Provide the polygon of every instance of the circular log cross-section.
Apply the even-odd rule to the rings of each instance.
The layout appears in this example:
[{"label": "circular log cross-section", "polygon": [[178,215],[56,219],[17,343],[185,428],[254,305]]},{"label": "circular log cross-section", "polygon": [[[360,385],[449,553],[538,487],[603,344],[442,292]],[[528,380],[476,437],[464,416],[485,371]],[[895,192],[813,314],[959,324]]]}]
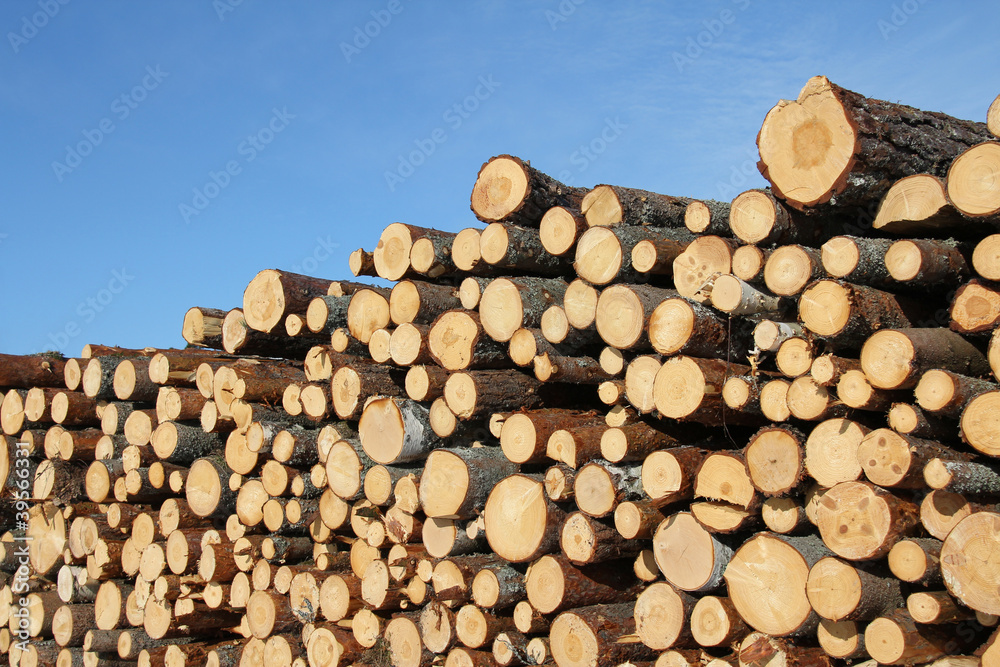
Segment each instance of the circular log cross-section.
[{"label": "circular log cross-section", "polygon": [[912,503],[899,499],[879,487],[863,482],[844,482],[826,491],[819,501],[816,523],[825,545],[838,555],[849,560],[871,560],[887,554],[891,548],[918,520],[918,508]]},{"label": "circular log cross-section", "polygon": [[953,528],[944,541],[940,555],[941,571],[948,590],[964,604],[972,609],[989,614],[1000,615],[1000,597],[997,593],[1000,588],[1000,514],[993,512],[977,512],[965,518]]},{"label": "circular log cross-section", "polygon": [[546,496],[543,483],[520,473],[506,478],[497,484],[490,493],[485,506],[486,523],[485,527],[487,539],[492,550],[508,562],[527,562],[559,548],[560,529],[564,513],[553,504]]},{"label": "circular log cross-section", "polygon": [[799,538],[782,538],[764,533],[751,538],[737,550],[725,571],[725,578],[731,599],[741,617],[754,628],[775,636],[793,634],[807,625],[813,612],[806,593],[806,585],[811,564],[824,555],[829,553],[815,537]]},{"label": "circular log cross-section", "polygon": [[949,199],[957,209],[969,216],[983,216],[992,215],[1000,211],[1000,188],[997,183],[1000,179],[1000,142],[993,141],[974,146],[955,159],[949,169],[947,183]]},{"label": "circular log cross-section", "polygon": [[653,550],[657,566],[668,582],[682,591],[701,592],[716,589],[722,582],[723,573],[733,554],[733,550],[721,542],[696,521],[691,514],[684,512],[673,515],[661,522],[653,537]]}]

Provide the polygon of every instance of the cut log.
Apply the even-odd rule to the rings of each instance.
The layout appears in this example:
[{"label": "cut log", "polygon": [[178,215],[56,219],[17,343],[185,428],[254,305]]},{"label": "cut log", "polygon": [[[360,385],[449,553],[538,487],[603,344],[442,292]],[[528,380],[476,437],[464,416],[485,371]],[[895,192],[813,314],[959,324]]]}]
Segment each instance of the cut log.
[{"label": "cut log", "polygon": [[773,293],[780,296],[792,296],[800,293],[805,286],[824,274],[823,262],[820,251],[800,245],[784,245],[774,250],[768,259],[764,271],[764,279],[766,287]]},{"label": "cut log", "polygon": [[473,448],[435,449],[427,458],[419,489],[421,506],[427,517],[461,519],[472,518],[481,512],[493,487],[503,479],[517,471],[518,466],[504,457],[503,452],[494,446]]},{"label": "cut log", "polygon": [[637,632],[634,603],[620,603],[578,608],[561,614],[553,621],[549,636],[552,655],[559,667],[581,667],[605,661],[609,664],[615,664],[634,659],[652,659],[657,654],[654,650],[634,639]]},{"label": "cut log", "polygon": [[732,266],[732,254],[739,245],[736,241],[715,236],[700,236],[690,243],[685,250],[674,260],[672,271],[675,289],[682,296],[693,298],[701,302],[707,299],[700,290],[717,274],[730,274]]},{"label": "cut log", "polygon": [[883,576],[832,557],[827,557],[818,561],[810,570],[806,588],[809,601],[815,611],[824,618],[835,621],[850,620],[870,620],[903,606],[903,596],[898,578]]},{"label": "cut log", "polygon": [[668,582],[678,589],[691,592],[705,592],[717,589],[723,582],[723,574],[733,555],[733,549],[704,528],[687,511],[671,515],[661,523],[653,536],[653,550],[657,565]]},{"label": "cut log", "polygon": [[408,369],[404,382],[407,394],[412,400],[425,402],[431,401],[443,395],[445,383],[450,375],[448,371],[435,365],[418,365]]},{"label": "cut log", "polygon": [[552,276],[565,275],[571,271],[567,259],[549,254],[544,249],[537,229],[523,227],[510,224],[495,222],[487,226],[480,235],[480,254],[483,261],[494,269],[506,272],[524,272],[538,275]]},{"label": "cut log", "polygon": [[952,330],[965,334],[988,333],[995,329],[1000,321],[1000,289],[995,285],[976,280],[972,280],[959,288],[955,295],[950,311],[951,319],[950,326]]},{"label": "cut log", "polygon": [[402,370],[383,365],[373,364],[365,365],[356,364],[342,367],[335,372],[331,381],[331,397],[334,411],[340,419],[351,420],[360,418],[365,407],[366,398],[373,396],[402,396],[404,392],[405,375]]},{"label": "cut log", "polygon": [[805,465],[808,475],[825,487],[832,487],[842,482],[855,481],[862,475],[863,470],[857,454],[859,445],[869,432],[867,427],[855,421],[842,418],[834,418],[822,422],[813,428],[805,444]]},{"label": "cut log", "polygon": [[732,202],[730,210],[730,226],[733,234],[746,243],[759,246],[804,242],[810,243],[821,240],[831,226],[827,220],[829,216],[820,211],[816,211],[811,215],[789,208],[768,190],[749,190],[738,195]]},{"label": "cut log", "polygon": [[696,200],[690,202],[685,210],[684,224],[688,230],[696,234],[729,236],[731,232],[729,220],[730,210],[730,203],[711,200]]},{"label": "cut log", "polygon": [[515,413],[505,419],[501,428],[499,439],[503,453],[511,461],[518,464],[540,462],[546,459],[548,442],[552,435],[559,430],[587,425],[596,425],[599,419],[597,413],[548,408]]},{"label": "cut log", "polygon": [[[694,237],[686,230],[623,226],[619,225],[612,227],[591,227],[578,239],[573,267],[579,276],[593,285],[605,285],[615,282],[635,282],[640,275],[654,270],[658,273],[671,271],[674,259],[683,252]],[[638,248],[638,267],[632,258]]]},{"label": "cut log", "polygon": [[243,310],[247,325],[252,329],[268,333],[276,329],[290,313],[300,314],[305,312],[309,302],[313,297],[326,295],[331,281],[278,270],[268,269],[257,274],[244,291]]},{"label": "cut log", "polygon": [[675,291],[643,285],[613,285],[602,292],[598,301],[595,319],[598,333],[607,344],[618,349],[636,349],[648,345],[648,330],[650,318],[656,308],[662,301],[676,296]]},{"label": "cut log", "polygon": [[868,411],[885,412],[894,404],[907,398],[908,391],[902,390],[880,389],[873,387],[867,376],[860,370],[849,370],[840,377],[837,383],[837,395],[841,402],[853,409]]},{"label": "cut log", "polygon": [[802,326],[794,322],[783,322],[765,319],[755,325],[753,331],[753,339],[755,344],[761,351],[776,352],[784,341],[794,336],[799,336],[803,334]]},{"label": "cut log", "polygon": [[802,505],[800,499],[792,497],[770,497],[764,501],[761,507],[761,517],[766,527],[772,532],[782,534],[797,534],[808,531],[811,525],[806,514],[805,509]]},{"label": "cut log", "polygon": [[648,191],[609,185],[598,185],[584,196],[580,207],[590,226],[636,225],[683,228],[687,206],[691,203],[690,199],[662,195]]},{"label": "cut log", "polygon": [[581,512],[573,512],[566,520],[562,528],[560,543],[563,554],[573,563],[578,566],[634,556],[640,549],[640,544],[624,536],[606,520],[602,521],[588,516]]},{"label": "cut log", "polygon": [[347,328],[351,336],[367,346],[373,332],[388,326],[390,319],[388,293],[381,293],[372,289],[365,289],[351,295],[347,318]]},{"label": "cut log", "polygon": [[897,179],[914,174],[929,173],[940,176],[945,166],[969,146],[988,139],[990,135],[984,124],[958,120],[940,113],[925,112],[898,104],[867,98],[839,87],[821,75],[807,81],[796,101],[782,101],[767,114],[757,140],[761,154],[760,171],[771,182],[774,192],[795,208],[802,209],[829,202],[833,206],[845,208],[881,199]]},{"label": "cut log", "polygon": [[959,335],[946,329],[932,328],[928,329],[894,329],[875,332],[864,344],[861,354],[861,365],[866,375],[875,387],[886,389],[914,388],[922,372],[935,368],[947,370],[972,376],[980,375],[988,372],[988,361],[978,350]]},{"label": "cut log", "polygon": [[993,216],[1000,211],[1000,192],[995,181],[1000,167],[1000,142],[986,141],[965,150],[955,158],[948,169],[947,180],[948,197],[951,203],[965,215],[975,217]]},{"label": "cut log", "polygon": [[729,598],[709,595],[699,598],[691,612],[690,619],[690,630],[692,637],[699,645],[704,647],[727,646],[732,644],[747,634],[749,630]]},{"label": "cut log", "polygon": [[682,297],[666,298],[653,309],[648,322],[648,338],[654,350],[663,355],[683,354],[698,357],[727,358],[733,350],[741,350],[749,347],[749,327],[742,322],[729,320],[696,301]]},{"label": "cut log", "polygon": [[927,663],[948,653],[949,636],[938,629],[924,626],[918,626],[905,610],[900,609],[888,615],[874,620],[865,628],[865,647],[869,654],[881,664],[894,665],[905,665],[919,663]]},{"label": "cut log", "polygon": [[515,407],[533,408],[545,403],[544,397],[552,393],[544,390],[538,380],[516,370],[503,369],[457,372],[452,374],[445,383],[444,396],[449,408],[456,417],[465,420],[483,418],[495,412],[509,410]]},{"label": "cut log", "polygon": [[995,383],[940,369],[932,369],[922,374],[914,391],[914,395],[920,407],[938,417],[959,418],[965,407],[971,400],[980,394],[997,389]]},{"label": "cut log", "polygon": [[769,496],[785,495],[793,492],[805,479],[805,457],[804,446],[805,436],[796,429],[789,427],[765,427],[752,436],[744,450],[746,469],[750,481],[757,490]]},{"label": "cut log", "polygon": [[411,274],[410,256],[412,247],[416,240],[423,238],[442,240],[455,237],[452,233],[395,222],[389,225],[384,229],[372,254],[372,258],[375,270],[378,276],[386,280],[394,281],[399,280]]},{"label": "cut log", "polygon": [[487,224],[502,221],[529,227],[537,227],[546,211],[555,206],[563,206],[579,209],[585,191],[579,188],[570,187],[531,167],[529,163],[510,155],[500,155],[490,159],[479,171],[471,196],[471,208],[476,217]]},{"label": "cut log", "polygon": [[641,465],[625,466],[614,466],[605,463],[593,462],[581,467],[574,478],[574,495],[578,508],[587,515],[599,518],[611,514],[618,503],[627,500],[636,500],[642,497],[641,476]]},{"label": "cut log", "polygon": [[334,296],[322,295],[314,298],[310,301],[305,312],[305,322],[309,331],[316,333],[331,333],[338,328],[348,326],[348,311],[352,295]]},{"label": "cut log", "polygon": [[968,246],[951,241],[920,240],[910,239],[894,242],[884,254],[884,263],[891,277],[906,286],[921,289],[932,289],[956,286],[969,277],[968,257],[971,250]]},{"label": "cut log", "polygon": [[872,225],[873,229],[893,234],[908,235],[948,236],[969,229],[971,221],[961,215],[947,199],[943,179],[927,174],[917,174],[896,180],[882,199]]},{"label": "cut log", "polygon": [[516,330],[523,327],[539,327],[545,309],[562,301],[567,285],[563,280],[532,277],[521,278],[499,278],[491,282],[483,292],[479,305],[479,314],[483,328],[490,337],[499,342],[508,342]]},{"label": "cut log", "polygon": [[578,210],[561,206],[557,206],[547,210],[540,221],[539,230],[539,235],[543,248],[551,255],[560,257],[565,256],[573,250],[579,237],[588,227],[586,220]]},{"label": "cut log", "polygon": [[1000,412],[1000,391],[992,391],[981,394],[968,403],[962,413],[960,424],[960,433],[963,440],[978,451],[993,457],[1000,456]]},{"label": "cut log", "polygon": [[817,517],[817,525],[825,545],[836,554],[849,560],[870,560],[886,555],[894,544],[905,536],[918,521],[918,509],[913,503],[903,500],[876,486],[862,482],[842,482],[825,492],[819,502]]},{"label": "cut log", "polygon": [[700,465],[706,453],[697,447],[676,447],[664,450],[652,452],[643,459],[641,477],[643,491],[657,506],[662,507],[673,503],[690,499],[693,494],[693,483],[696,471]]},{"label": "cut log", "polygon": [[508,562],[528,562],[559,548],[560,528],[565,516],[564,512],[546,497],[542,482],[522,474],[514,474],[499,482],[490,492],[485,505],[486,527],[486,536],[492,550]]},{"label": "cut log", "polygon": [[810,285],[802,292],[798,306],[800,322],[812,333],[841,349],[860,349],[863,342],[877,330],[885,328],[910,327],[910,321],[902,303],[891,294],[868,287],[832,280],[820,280]]},{"label": "cut log", "polygon": [[394,285],[389,298],[390,319],[398,326],[407,323],[430,324],[437,316],[446,311],[462,307],[456,289],[452,286],[421,281],[405,280]]},{"label": "cut log", "polygon": [[918,406],[902,403],[894,403],[888,412],[887,418],[890,428],[900,433],[917,437],[947,441],[955,438],[954,424],[925,412]]},{"label": "cut log", "polygon": [[481,323],[478,313],[454,310],[441,314],[431,326],[428,339],[431,354],[439,365],[449,370],[463,370],[473,368],[499,368],[506,367],[511,363],[503,346],[488,335]]},{"label": "cut log", "polygon": [[692,421],[707,424],[754,422],[758,418],[751,414],[726,412],[721,396],[723,386],[728,376],[749,374],[750,368],[736,364],[730,364],[720,359],[701,359],[684,356],[676,356],[668,359],[656,373],[652,391],[654,404],[658,412],[663,416],[684,421]]},{"label": "cut log", "polygon": [[660,651],[673,647],[689,646],[694,644],[689,618],[695,606],[696,599],[683,592],[678,591],[669,584],[662,582],[650,584],[638,597],[634,606],[635,633],[643,644],[652,649]]},{"label": "cut log", "polygon": [[239,309],[232,309],[227,315],[223,323],[223,348],[228,354],[251,355],[300,359],[304,358],[315,341],[304,337],[289,337],[282,331],[270,333],[254,330],[247,325],[243,311]]},{"label": "cut log", "polygon": [[569,283],[564,294],[563,305],[569,324],[576,329],[585,329],[594,326],[596,316],[599,293],[594,287],[581,279],[576,279]]},{"label": "cut log", "polygon": [[601,434],[601,441],[600,445],[602,457],[613,463],[617,463],[629,461],[641,461],[654,451],[681,446],[679,440],[669,433],[663,430],[643,421],[637,421],[617,427],[610,427]]},{"label": "cut log", "polygon": [[758,286],[763,285],[763,270],[772,251],[762,249],[753,245],[739,246],[733,253],[732,260],[732,274],[743,281]]},{"label": "cut log", "polygon": [[995,496],[1000,495],[1000,475],[994,467],[975,462],[960,460],[950,460],[943,458],[933,458],[926,463],[923,468],[923,479],[931,489],[947,490],[952,493]]},{"label": "cut log", "polygon": [[813,344],[806,336],[792,336],[783,341],[779,346],[775,356],[775,362],[778,369],[785,377],[796,378],[810,371],[813,359]]},{"label": "cut log", "polygon": [[734,554],[725,572],[730,598],[742,618],[755,629],[776,636],[785,636],[814,632],[819,620],[807,599],[806,584],[810,568],[830,552],[815,535],[796,537],[779,536],[765,533],[756,535],[742,545]]},{"label": "cut log", "polygon": [[373,400],[365,407],[358,426],[358,432],[361,443],[366,453],[375,461],[386,465],[421,460],[439,443],[438,439],[431,429],[428,421],[429,415],[427,408],[411,400],[387,397]]},{"label": "cut log", "polygon": [[1000,556],[1000,514],[993,512],[977,512],[965,518],[953,528],[944,541],[940,554],[941,571],[948,590],[965,605],[974,610],[996,615],[1000,613],[1000,600],[995,593],[1000,582],[1000,570],[996,565]]},{"label": "cut log", "polygon": [[879,288],[889,288],[898,287],[895,277],[886,265],[886,253],[894,243],[889,239],[878,239],[850,236],[836,236],[824,243],[821,249],[823,267],[829,276],[855,284],[861,284]]},{"label": "cut log", "polygon": [[64,387],[66,361],[61,355],[54,353],[47,353],[35,355],[20,355],[0,354],[0,387],[28,389],[34,387]]},{"label": "cut log", "polygon": [[942,580],[939,564],[939,560],[942,542],[932,538],[910,538],[898,541],[889,552],[887,562],[892,574],[902,581],[910,583],[934,586],[940,584]]},{"label": "cut log", "polygon": [[920,522],[929,535],[943,541],[955,526],[966,517],[976,512],[985,511],[992,511],[996,510],[996,505],[984,505],[977,502],[971,501],[961,494],[940,490],[933,490],[926,494],[920,504]]},{"label": "cut log", "polygon": [[971,258],[972,267],[978,275],[987,280],[994,281],[1000,280],[1000,234],[992,234],[979,241],[976,245]]},{"label": "cut log", "polygon": [[958,604],[947,591],[922,591],[909,594],[906,601],[906,607],[912,619],[917,623],[938,625],[971,620],[976,618],[975,612]]},{"label": "cut log", "polygon": [[788,309],[788,302],[777,296],[758,289],[734,276],[727,274],[722,274],[714,277],[711,282],[706,284],[706,292],[710,293],[711,302],[714,307],[732,316],[769,314],[776,318],[783,316]]}]

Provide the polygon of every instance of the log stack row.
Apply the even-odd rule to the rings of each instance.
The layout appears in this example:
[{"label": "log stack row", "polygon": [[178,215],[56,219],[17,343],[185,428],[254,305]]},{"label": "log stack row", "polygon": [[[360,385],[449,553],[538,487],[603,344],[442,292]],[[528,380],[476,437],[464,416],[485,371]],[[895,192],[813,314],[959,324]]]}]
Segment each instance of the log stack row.
[{"label": "log stack row", "polygon": [[0,567],[0,648],[15,666],[289,666],[653,665],[663,667],[946,663],[971,667],[1000,665],[1000,332],[1000,100],[980,124],[864,97],[815,76],[796,99],[769,111],[758,137],[760,168],[772,187],[741,193],[730,203],[671,196],[620,186],[569,188],[512,155],[495,156],[477,174],[470,207],[482,224],[454,233],[393,222],[372,250],[351,254],[351,273],[392,281],[392,288],[264,270],[248,284],[240,309],[190,308],[183,320],[184,350],[85,347],[80,357],[2,355]]}]

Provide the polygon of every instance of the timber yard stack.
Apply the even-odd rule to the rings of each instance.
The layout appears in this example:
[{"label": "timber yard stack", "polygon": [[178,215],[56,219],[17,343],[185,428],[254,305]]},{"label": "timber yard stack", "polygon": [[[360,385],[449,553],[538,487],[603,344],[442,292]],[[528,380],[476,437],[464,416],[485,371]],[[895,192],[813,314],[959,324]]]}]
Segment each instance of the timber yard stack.
[{"label": "timber yard stack", "polygon": [[3,432],[0,645],[14,666],[324,666],[647,665],[659,667],[819,667],[871,660],[884,664],[1000,665],[1000,332],[1000,97],[980,124],[863,97],[815,76],[794,100],[770,110],[759,133],[760,169],[772,187],[744,192],[729,203],[693,200],[616,186],[569,188],[511,156],[495,156],[478,173],[470,202],[482,225],[455,234],[393,222],[373,250],[352,253],[350,271],[395,282],[392,289],[265,270],[252,279],[237,310],[190,309],[183,320],[187,350],[137,350],[88,345],[80,358],[4,356],[0,362]]}]

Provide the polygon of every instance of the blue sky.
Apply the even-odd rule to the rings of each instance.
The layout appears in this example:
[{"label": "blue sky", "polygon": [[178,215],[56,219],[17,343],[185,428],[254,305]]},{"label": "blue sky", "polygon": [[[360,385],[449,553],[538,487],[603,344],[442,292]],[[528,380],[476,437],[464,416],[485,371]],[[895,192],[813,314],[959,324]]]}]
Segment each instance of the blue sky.
[{"label": "blue sky", "polygon": [[0,137],[3,159],[0,165],[0,352],[25,353],[56,348],[73,357],[87,343],[164,347],[181,346],[181,318],[189,306],[239,307],[244,287],[259,270],[279,267],[337,280],[351,278],[346,259],[356,247],[373,248],[383,227],[396,221],[454,231],[478,224],[469,209],[469,196],[480,165],[495,154],[512,153],[575,186],[614,183],[674,195],[725,199],[764,182],[755,172],[755,137],[765,113],[781,98],[794,98],[809,76],[819,74],[866,95],[981,121],[1000,88],[1000,3],[931,0],[812,2],[601,2],[590,0],[435,2],[404,0],[281,3],[258,0],[193,0],[167,3],[67,0],[5,0],[0,7]]}]

